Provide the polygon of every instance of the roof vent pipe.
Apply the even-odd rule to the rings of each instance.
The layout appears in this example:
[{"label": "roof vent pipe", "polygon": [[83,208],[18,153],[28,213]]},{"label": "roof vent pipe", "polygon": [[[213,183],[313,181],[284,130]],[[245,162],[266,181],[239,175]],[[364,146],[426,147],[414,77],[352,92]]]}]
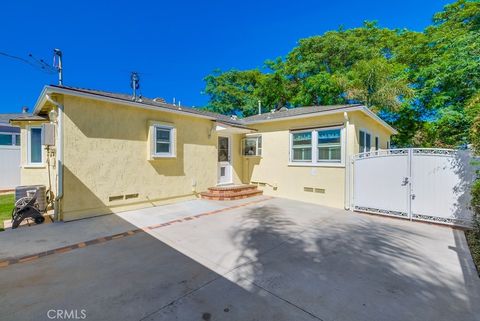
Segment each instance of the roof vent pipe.
[{"label": "roof vent pipe", "polygon": [[137,91],[140,87],[139,80],[140,82],[139,76],[137,72],[132,72],[131,74],[130,81],[131,79],[130,85],[133,91],[132,96],[132,100],[135,101],[136,101],[137,97]]},{"label": "roof vent pipe", "polygon": [[29,109],[27,106],[23,106],[22,109],[22,113],[24,114],[28,113]]},{"label": "roof vent pipe", "polygon": [[261,100],[258,100],[258,115],[261,115],[262,112],[261,107]]}]

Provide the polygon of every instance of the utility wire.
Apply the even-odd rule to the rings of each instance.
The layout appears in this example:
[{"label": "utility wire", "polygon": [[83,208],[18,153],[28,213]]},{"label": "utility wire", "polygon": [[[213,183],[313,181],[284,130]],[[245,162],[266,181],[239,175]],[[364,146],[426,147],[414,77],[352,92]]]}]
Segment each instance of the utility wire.
[{"label": "utility wire", "polygon": [[[29,56],[33,59],[34,59],[37,64],[36,64],[31,61],[21,57],[13,55],[3,52],[0,51],[0,56],[5,56],[5,57],[17,60],[27,64],[33,67],[38,69],[38,68],[47,73],[52,74],[55,72],[53,68],[42,60],[38,61],[30,54]],[[49,69],[47,71],[46,67],[47,68]]]}]

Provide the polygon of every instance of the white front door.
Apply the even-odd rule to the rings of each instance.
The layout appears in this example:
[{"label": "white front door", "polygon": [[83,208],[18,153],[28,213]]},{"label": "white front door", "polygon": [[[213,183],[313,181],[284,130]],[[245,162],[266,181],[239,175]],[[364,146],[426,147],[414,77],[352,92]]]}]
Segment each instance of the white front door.
[{"label": "white front door", "polygon": [[233,182],[232,179],[231,152],[231,141],[230,137],[226,136],[219,136],[218,139],[218,184],[230,184]]}]

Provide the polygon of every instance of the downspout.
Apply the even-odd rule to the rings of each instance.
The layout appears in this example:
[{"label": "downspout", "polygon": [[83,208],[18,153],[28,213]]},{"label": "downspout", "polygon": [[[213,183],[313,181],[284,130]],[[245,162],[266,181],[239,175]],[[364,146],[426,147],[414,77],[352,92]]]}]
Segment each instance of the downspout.
[{"label": "downspout", "polygon": [[351,166],[350,162],[349,147],[348,142],[349,144],[348,134],[349,120],[348,113],[344,111],[344,116],[345,140],[344,145],[345,143],[345,153],[344,157],[345,167],[345,173],[344,178],[345,176],[344,189],[344,208],[347,210],[351,209],[350,208],[350,166]]},{"label": "downspout", "polygon": [[60,218],[60,201],[63,197],[63,135],[63,119],[64,105],[60,104],[55,101],[47,94],[46,99],[57,107],[58,111],[57,126],[57,135],[58,139],[57,150],[57,174],[58,186],[57,195],[55,199],[54,208],[54,220],[59,222]]}]

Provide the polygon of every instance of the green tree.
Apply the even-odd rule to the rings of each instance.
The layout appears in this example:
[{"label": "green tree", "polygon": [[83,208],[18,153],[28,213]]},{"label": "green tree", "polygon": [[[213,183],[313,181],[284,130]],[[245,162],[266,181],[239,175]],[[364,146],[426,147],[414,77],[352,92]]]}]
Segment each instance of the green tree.
[{"label": "green tree", "polygon": [[217,70],[213,74],[209,75],[204,79],[206,83],[205,92],[211,98],[206,109],[228,115],[231,115],[237,112],[242,112],[246,116],[253,114],[256,109],[258,98],[255,93],[255,91],[261,79],[265,77],[259,70],[251,70],[243,71],[233,70],[225,72],[221,72]]},{"label": "green tree", "polygon": [[409,84],[403,71],[406,67],[383,58],[376,58],[368,60],[361,60],[354,64],[343,81],[347,98],[364,104],[371,109],[378,111],[382,110],[397,111],[402,105],[403,101],[413,97],[413,91],[409,86]]},{"label": "green tree", "polygon": [[256,112],[259,98],[266,110],[283,106],[295,107],[360,102],[367,105],[399,129],[400,133],[394,140],[397,146],[435,146],[454,147],[474,140],[470,127],[475,124],[472,109],[466,106],[480,90],[480,0],[459,0],[447,6],[433,17],[433,23],[422,32],[415,32],[407,30],[381,28],[374,22],[366,22],[360,28],[340,29],[300,40],[297,45],[285,57],[266,62],[263,69],[239,71],[215,72],[205,78],[206,84],[205,92],[210,98],[208,109],[227,114],[241,111],[245,117]]}]

